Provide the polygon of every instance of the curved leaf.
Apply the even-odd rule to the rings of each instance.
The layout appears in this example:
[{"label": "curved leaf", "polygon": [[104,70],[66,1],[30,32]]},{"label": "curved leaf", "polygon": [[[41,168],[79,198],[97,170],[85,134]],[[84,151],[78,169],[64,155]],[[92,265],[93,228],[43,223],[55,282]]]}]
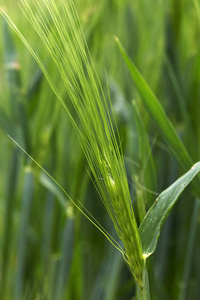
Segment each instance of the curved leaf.
[{"label": "curved leaf", "polygon": [[151,255],[155,251],[160,233],[161,228],[163,224],[177,200],[180,195],[185,188],[192,180],[197,174],[200,170],[200,162],[198,162],[186,173],[176,181],[169,187],[161,193],[147,213],[142,222],[139,229],[140,236],[142,244],[143,255],[145,258]]}]

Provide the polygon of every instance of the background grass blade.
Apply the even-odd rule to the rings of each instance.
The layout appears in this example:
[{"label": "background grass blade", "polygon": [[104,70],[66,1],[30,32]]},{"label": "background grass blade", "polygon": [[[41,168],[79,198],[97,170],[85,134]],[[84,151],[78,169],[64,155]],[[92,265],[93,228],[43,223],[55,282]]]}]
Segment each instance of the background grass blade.
[{"label": "background grass blade", "polygon": [[64,299],[63,294],[64,296],[64,290],[67,288],[70,271],[74,250],[74,239],[75,221],[73,216],[71,214],[66,222],[64,229],[62,241],[61,254],[61,258],[58,264],[58,269],[56,278],[54,299]]},{"label": "background grass blade", "polygon": [[153,93],[148,85],[133,63],[128,56],[126,52],[117,37],[116,41],[126,63],[128,67],[132,77],[142,97],[143,102],[149,113],[152,119],[156,123],[157,127],[160,132],[164,137],[172,151],[178,160],[185,169],[190,167],[193,163],[185,147],[180,139],[177,134],[174,127],[168,118],[163,108],[156,97]]},{"label": "background grass blade", "polygon": [[44,213],[44,219],[42,237],[41,254],[43,265],[43,277],[45,278],[46,275],[49,271],[48,267],[49,267],[50,256],[51,252],[51,243],[53,219],[53,215],[54,203],[55,201],[54,196],[52,192],[48,191],[47,193],[46,202]]},{"label": "background grass blade", "polygon": [[34,194],[34,177],[31,169],[28,165],[25,170],[24,189],[22,197],[22,215],[19,233],[18,250],[18,263],[16,276],[15,287],[14,299],[16,300],[20,300],[22,298],[24,285],[25,279],[24,281],[25,275],[25,267],[26,257],[27,253],[26,252],[28,247],[27,242],[27,229],[29,228],[29,224],[31,208],[33,198]]},{"label": "background grass blade", "polygon": [[10,99],[10,105],[11,119],[13,123],[13,127],[16,127],[15,132],[16,136],[20,138],[21,142],[30,153],[30,142],[29,138],[30,138],[28,121],[26,112],[25,103],[26,98],[22,91],[21,72],[21,66],[20,66],[14,41],[9,30],[9,26],[5,20],[3,20],[3,35],[4,55],[4,59],[7,78],[7,82],[9,87]]},{"label": "background grass blade", "polygon": [[180,195],[186,187],[198,173],[200,170],[200,162],[198,162],[185,174],[176,181],[168,188],[161,193],[153,205],[147,213],[139,229],[142,244],[143,252],[143,256],[146,257],[150,256],[155,250],[160,233],[161,228],[163,224]]},{"label": "background grass blade", "polygon": [[[159,131],[165,139],[170,149],[184,169],[184,170],[188,170],[194,162],[193,161],[184,145],[181,140],[177,134],[175,129],[171,122],[167,116],[163,108],[158,100],[142,76],[128,56],[126,52],[118,39],[119,38],[115,38],[119,48],[126,63],[128,67],[132,77],[142,97],[143,102],[152,119],[157,126]],[[200,196],[200,188],[198,182],[197,184],[195,179],[193,183],[197,196]]]},{"label": "background grass blade", "polygon": [[187,290],[189,281],[189,277],[191,269],[192,258],[195,240],[195,238],[197,227],[199,214],[200,204],[199,199],[195,199],[195,204],[193,210],[190,228],[188,239],[188,243],[187,248],[185,252],[185,261],[184,265],[182,282],[179,294],[178,300],[184,300],[188,299],[187,296]]},{"label": "background grass blade", "polygon": [[10,260],[12,240],[13,230],[13,218],[15,203],[16,198],[15,197],[17,191],[18,179],[19,179],[18,174],[19,170],[18,149],[14,149],[11,155],[11,159],[9,169],[7,180],[7,189],[5,199],[4,198],[5,204],[5,211],[3,223],[4,230],[3,235],[1,254],[2,259],[1,270],[0,293],[0,298],[5,299],[8,288],[7,284],[8,280],[9,273],[10,267]]},{"label": "background grass blade", "polygon": [[118,251],[116,251],[113,256],[113,253],[110,254],[111,258],[110,260],[109,258],[110,263],[109,264],[108,277],[106,281],[106,285],[104,287],[104,293],[105,300],[113,300],[117,298],[117,291],[118,283],[118,279],[122,270],[122,268],[123,262],[122,257]]},{"label": "background grass blade", "polygon": [[8,133],[8,134],[13,136],[14,130],[11,124],[11,121],[10,120],[4,111],[1,110],[0,113],[0,127],[4,132]]},{"label": "background grass blade", "polygon": [[137,198],[138,214],[140,222],[141,223],[148,209],[152,205],[155,195],[148,192],[156,190],[156,178],[155,167],[152,155],[152,151],[144,125],[142,121],[142,118],[139,112],[136,102],[134,100],[133,105],[133,113],[138,135],[138,144],[139,142],[138,151],[138,162],[140,166],[138,173],[135,177],[135,181],[138,185],[136,190]]}]

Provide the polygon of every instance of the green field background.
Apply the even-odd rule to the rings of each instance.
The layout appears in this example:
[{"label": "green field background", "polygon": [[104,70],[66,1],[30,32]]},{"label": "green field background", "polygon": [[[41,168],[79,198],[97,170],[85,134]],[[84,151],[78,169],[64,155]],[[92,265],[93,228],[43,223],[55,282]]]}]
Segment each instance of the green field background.
[{"label": "green field background", "polygon": [[[112,223],[91,180],[87,164],[76,134],[66,114],[60,106],[33,58],[19,39],[1,17],[0,22],[0,195],[0,300],[120,300],[137,299],[137,293],[134,281],[122,256],[109,242],[72,204],[53,181],[32,162],[11,140],[8,135],[14,139],[46,170],[57,180],[77,204],[81,203],[113,237],[117,239]],[[114,36],[118,37],[129,55],[157,97],[194,162],[200,160],[200,9],[198,0],[191,1],[183,0],[158,1],[148,0],[76,0],[75,4],[79,15],[88,46],[105,93],[110,95],[120,135],[120,141],[123,151],[130,191],[138,225],[141,221],[143,211],[149,208],[162,190],[167,187],[183,174],[184,170],[147,112],[116,44]],[[155,254],[148,261],[151,295],[152,300],[173,300],[200,299],[200,265],[199,261],[200,237],[200,225],[199,204],[191,188],[187,188],[174,208],[163,228]],[[67,97],[57,71],[48,56],[36,33],[20,10],[17,1],[1,0],[0,5],[6,8],[7,12],[43,60],[63,97]]]}]

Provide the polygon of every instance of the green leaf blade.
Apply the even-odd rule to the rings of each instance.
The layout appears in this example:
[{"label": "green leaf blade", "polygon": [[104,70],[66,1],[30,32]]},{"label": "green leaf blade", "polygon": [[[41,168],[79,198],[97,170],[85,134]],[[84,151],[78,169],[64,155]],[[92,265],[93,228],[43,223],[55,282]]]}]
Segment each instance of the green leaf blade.
[{"label": "green leaf blade", "polygon": [[152,254],[155,251],[162,226],[179,197],[182,192],[198,173],[200,170],[200,162],[198,162],[186,173],[160,194],[148,212],[143,220],[142,224],[140,226],[139,231],[142,244],[143,256],[146,258]]},{"label": "green leaf blade", "polygon": [[127,54],[125,50],[118,39],[119,38],[115,38],[121,53],[133,79],[139,92],[142,96],[142,100],[147,110],[158,129],[167,142],[174,155],[185,169],[188,169],[193,163],[191,158],[182,142],[178,136],[176,131],[173,125],[167,116],[162,106],[148,85],[145,80]]}]

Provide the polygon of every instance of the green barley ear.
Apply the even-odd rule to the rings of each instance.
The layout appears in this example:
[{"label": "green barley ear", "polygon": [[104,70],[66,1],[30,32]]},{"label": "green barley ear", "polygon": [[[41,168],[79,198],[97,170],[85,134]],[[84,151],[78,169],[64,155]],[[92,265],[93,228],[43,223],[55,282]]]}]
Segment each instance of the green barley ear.
[{"label": "green barley ear", "polygon": [[63,107],[68,114],[73,125],[76,131],[91,170],[93,174],[96,187],[109,214],[114,224],[116,231],[124,246],[124,258],[128,263],[142,295],[143,291],[143,282],[144,259],[142,255],[142,248],[137,225],[132,206],[128,185],[124,162],[120,148],[117,143],[118,137],[117,129],[112,112],[109,108],[110,102],[105,99],[100,82],[90,55],[75,8],[71,0],[66,1],[62,0],[21,0],[21,6],[23,11],[30,22],[37,32],[47,51],[52,58],[59,73],[66,91],[82,125],[81,130],[69,110],[68,105],[64,100],[54,84],[42,61],[29,44],[5,12],[1,11],[2,14],[27,47],[38,63],[51,87]]}]

